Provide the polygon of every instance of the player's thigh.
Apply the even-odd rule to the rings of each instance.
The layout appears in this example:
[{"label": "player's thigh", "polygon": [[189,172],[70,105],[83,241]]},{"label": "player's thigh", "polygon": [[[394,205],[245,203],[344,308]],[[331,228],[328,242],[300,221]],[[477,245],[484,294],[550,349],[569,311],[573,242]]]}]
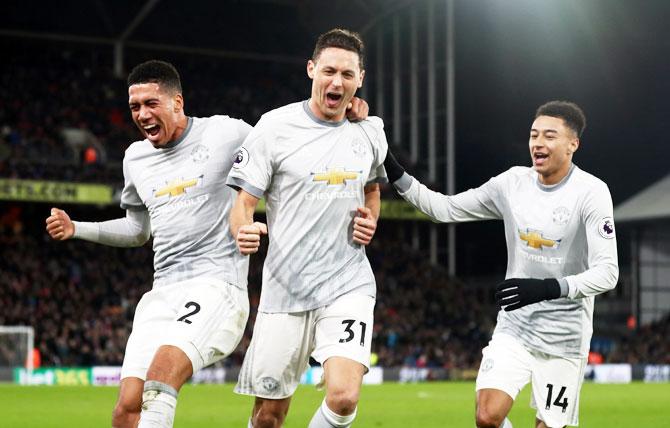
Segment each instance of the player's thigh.
[{"label": "player's thigh", "polygon": [[[510,336],[502,334],[496,334],[482,351],[482,359],[476,381],[476,391],[483,391],[489,389],[505,392],[513,401],[525,385],[529,383],[531,379],[532,356],[526,348],[522,346],[520,342]],[[500,401],[499,406],[505,406],[504,400],[486,400],[492,406]]]},{"label": "player's thigh", "polygon": [[373,297],[362,294],[354,294],[350,293],[340,297],[329,305],[318,310],[315,333],[315,346],[312,357],[323,365],[331,357],[342,357],[362,365],[364,369],[363,374],[369,370],[375,301]]},{"label": "player's thigh", "polygon": [[189,281],[189,285],[184,285],[175,302],[176,313],[173,318],[169,333],[164,339],[162,345],[172,345],[182,350],[190,359],[194,373],[202,368],[230,355],[235,349],[242,338],[248,317],[249,307],[247,292],[224,282],[209,278],[199,278]]},{"label": "player's thigh", "polygon": [[161,289],[153,289],[143,295],[138,304],[135,311],[131,333],[127,341],[121,375],[122,379],[133,377],[145,380],[148,369],[158,348],[162,343],[171,323],[173,322],[175,311],[170,301],[170,295]]},{"label": "player's thigh", "polygon": [[296,313],[270,313],[258,312],[256,319],[252,339],[246,353],[235,390],[239,394],[251,395],[262,398],[275,400],[287,398],[293,395],[302,375],[308,367],[309,356],[313,349],[314,337],[314,311]]},{"label": "player's thigh", "polygon": [[579,401],[580,391],[583,380],[586,363],[585,359],[564,358],[551,356],[544,354],[536,354],[533,366],[532,383],[531,406],[537,410],[536,417],[541,420],[550,428],[567,426],[578,425]]}]

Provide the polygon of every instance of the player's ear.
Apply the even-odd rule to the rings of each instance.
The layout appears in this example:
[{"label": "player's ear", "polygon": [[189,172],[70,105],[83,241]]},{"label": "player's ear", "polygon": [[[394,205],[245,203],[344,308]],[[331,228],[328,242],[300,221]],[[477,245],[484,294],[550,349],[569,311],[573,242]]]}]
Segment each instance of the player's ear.
[{"label": "player's ear", "polygon": [[182,94],[178,93],[174,96],[173,101],[174,109],[174,113],[178,113],[178,112],[183,110],[184,106],[184,100]]},{"label": "player's ear", "polygon": [[361,70],[359,82],[357,87],[360,88],[362,87],[365,75],[365,70]]},{"label": "player's ear", "polygon": [[315,71],[315,67],[316,65],[314,61],[310,59],[307,63],[307,73],[310,79],[313,79],[314,77]]},{"label": "player's ear", "polygon": [[569,146],[569,150],[570,154],[572,154],[578,150],[580,143],[580,141],[578,137],[575,137],[575,138],[571,140]]}]

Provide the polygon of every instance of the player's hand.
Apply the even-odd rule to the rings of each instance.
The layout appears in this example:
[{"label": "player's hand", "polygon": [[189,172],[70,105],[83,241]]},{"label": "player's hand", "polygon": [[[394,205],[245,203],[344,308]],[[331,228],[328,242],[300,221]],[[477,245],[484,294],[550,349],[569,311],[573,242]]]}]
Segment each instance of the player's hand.
[{"label": "player's hand", "polygon": [[353,230],[353,241],[358,244],[363,245],[368,245],[371,241],[376,230],[377,222],[369,208],[365,207],[359,207],[357,210],[357,215],[354,219]]},{"label": "player's hand", "polygon": [[394,156],[389,146],[386,157],[383,163],[390,183],[393,183],[399,179],[404,175],[405,171],[403,167],[399,163]]},{"label": "player's hand", "polygon": [[368,103],[364,100],[357,97],[353,97],[348,106],[347,106],[346,114],[349,121],[356,122],[364,120],[368,117],[369,107]]},{"label": "player's hand", "polygon": [[51,208],[51,215],[46,220],[46,230],[53,239],[61,241],[69,239],[74,235],[74,225],[66,212],[56,208]]},{"label": "player's hand", "polygon": [[499,283],[496,288],[497,291],[495,295],[497,304],[507,312],[515,310],[530,304],[536,303],[541,301],[559,298],[561,293],[561,289],[558,281],[552,278],[548,279],[524,279],[512,278]]},{"label": "player's hand", "polygon": [[249,255],[257,252],[260,246],[260,239],[261,235],[265,235],[268,233],[266,224],[258,222],[255,222],[250,225],[244,225],[239,228],[236,238],[238,248],[241,254],[245,255]]}]

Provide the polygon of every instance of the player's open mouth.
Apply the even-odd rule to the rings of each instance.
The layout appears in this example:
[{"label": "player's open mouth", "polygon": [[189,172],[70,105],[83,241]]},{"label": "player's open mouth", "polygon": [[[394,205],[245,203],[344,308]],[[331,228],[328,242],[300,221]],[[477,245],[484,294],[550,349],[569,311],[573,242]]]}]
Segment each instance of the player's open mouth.
[{"label": "player's open mouth", "polygon": [[142,126],[147,136],[153,137],[157,136],[160,130],[160,126],[156,124],[153,124],[149,125]]},{"label": "player's open mouth", "polygon": [[330,92],[326,94],[326,102],[327,106],[332,108],[337,106],[342,98],[342,94],[334,93]]},{"label": "player's open mouth", "polygon": [[537,165],[543,165],[548,157],[549,157],[549,155],[545,153],[534,153],[533,156],[534,164]]}]

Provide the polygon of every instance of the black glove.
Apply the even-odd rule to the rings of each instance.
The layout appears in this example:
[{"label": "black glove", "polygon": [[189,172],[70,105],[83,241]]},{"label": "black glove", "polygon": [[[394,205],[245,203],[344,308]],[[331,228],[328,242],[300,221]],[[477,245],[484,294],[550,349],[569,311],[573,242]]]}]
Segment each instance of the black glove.
[{"label": "black glove", "polygon": [[390,183],[394,182],[401,178],[405,172],[404,168],[400,165],[394,156],[389,148],[387,152],[386,158],[384,161],[384,166]]},{"label": "black glove", "polygon": [[502,308],[509,312],[537,302],[559,298],[561,293],[561,288],[558,281],[552,278],[548,279],[524,279],[512,278],[499,283],[496,288],[497,291],[495,295],[496,303]]}]

